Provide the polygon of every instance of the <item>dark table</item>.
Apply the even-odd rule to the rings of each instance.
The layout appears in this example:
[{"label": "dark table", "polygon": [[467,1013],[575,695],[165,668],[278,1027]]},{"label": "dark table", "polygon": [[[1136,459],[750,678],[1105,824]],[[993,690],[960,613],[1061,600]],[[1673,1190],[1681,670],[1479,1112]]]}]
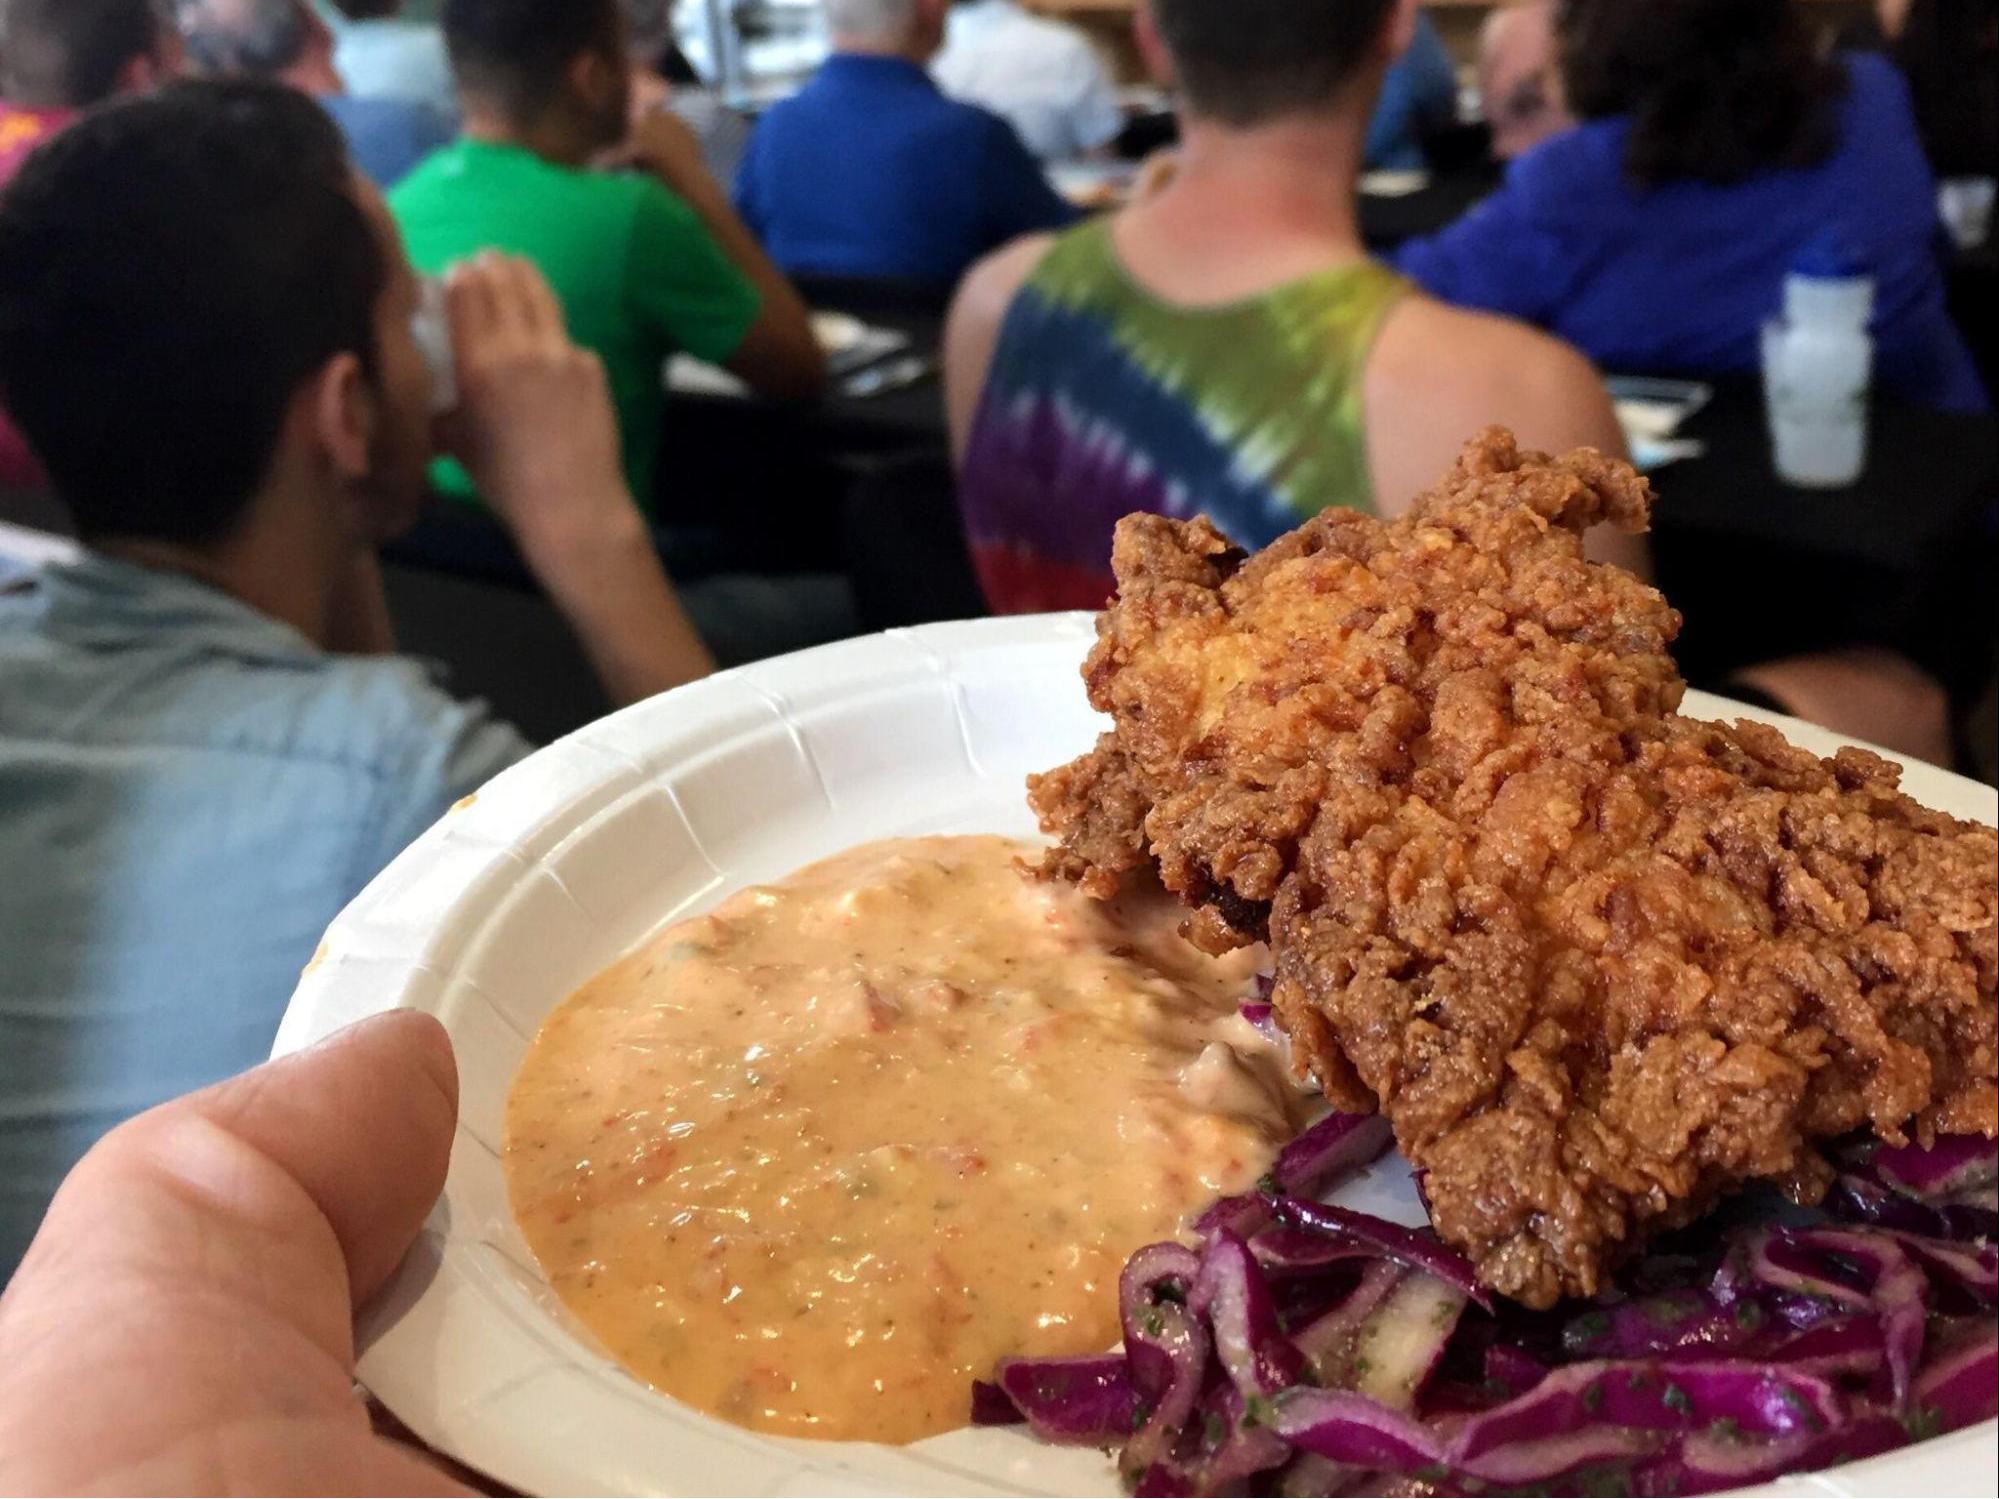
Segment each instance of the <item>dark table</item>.
[{"label": "dark table", "polygon": [[845,394],[839,380],[820,403],[790,407],[755,398],[673,392],[668,395],[655,514],[662,528],[678,536],[683,556],[695,555],[707,569],[844,570],[846,545],[840,528],[844,501],[857,481],[914,455],[944,455],[949,442],[940,369],[943,312],[836,307],[909,335],[907,354],[931,361],[932,369],[912,384],[865,398]]},{"label": "dark table", "polygon": [[1503,173],[1498,166],[1480,162],[1434,172],[1426,188],[1396,198],[1361,194],[1358,218],[1364,244],[1375,253],[1388,253],[1408,241],[1436,233],[1456,221],[1496,189]]},{"label": "dark table", "polygon": [[1854,645],[1888,645],[1911,657],[1960,695],[1974,691],[1992,671],[1994,632],[1989,603],[1999,499],[1999,424],[1989,417],[1954,416],[1916,409],[1877,395],[1873,406],[1869,464],[1860,481],[1843,491],[1806,491],[1786,486],[1774,473],[1759,379],[1738,376],[1717,383],[1715,402],[1685,425],[1684,434],[1708,444],[1706,456],[1667,467],[1652,477],[1658,495],[1653,542],[1659,585],[1688,620],[1677,652],[1688,678],[1710,686],[1753,662]]}]

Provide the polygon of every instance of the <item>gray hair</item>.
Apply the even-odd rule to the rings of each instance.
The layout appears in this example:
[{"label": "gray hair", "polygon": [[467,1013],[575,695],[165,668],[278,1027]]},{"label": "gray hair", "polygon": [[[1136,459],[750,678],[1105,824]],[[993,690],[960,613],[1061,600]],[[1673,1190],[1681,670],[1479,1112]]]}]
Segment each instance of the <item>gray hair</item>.
[{"label": "gray hair", "polygon": [[179,18],[190,61],[198,72],[226,75],[273,76],[296,64],[305,51],[311,32],[311,19],[305,11],[303,0],[182,0]]},{"label": "gray hair", "polygon": [[828,29],[836,37],[890,40],[902,39],[915,19],[915,0],[822,0]]}]

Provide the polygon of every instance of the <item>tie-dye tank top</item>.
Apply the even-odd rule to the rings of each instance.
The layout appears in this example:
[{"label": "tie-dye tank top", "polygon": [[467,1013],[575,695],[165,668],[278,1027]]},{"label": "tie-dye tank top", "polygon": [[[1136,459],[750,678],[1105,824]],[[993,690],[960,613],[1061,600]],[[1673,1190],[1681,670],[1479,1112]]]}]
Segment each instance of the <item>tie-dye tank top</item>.
[{"label": "tie-dye tank top", "polygon": [[1212,307],[1175,307],[1136,284],[1118,259],[1108,218],[1070,231],[1049,250],[1019,291],[1005,316],[964,456],[959,490],[980,579],[990,605],[1005,613],[1101,607],[1113,589],[1108,557],[1114,525],[1126,514],[1142,510],[1184,518],[1203,512],[1238,543],[1260,548],[1330,505],[1372,510],[1373,494],[1363,425],[1363,373],[1378,329],[1410,283],[1368,261],[1330,269],[1243,301]]}]

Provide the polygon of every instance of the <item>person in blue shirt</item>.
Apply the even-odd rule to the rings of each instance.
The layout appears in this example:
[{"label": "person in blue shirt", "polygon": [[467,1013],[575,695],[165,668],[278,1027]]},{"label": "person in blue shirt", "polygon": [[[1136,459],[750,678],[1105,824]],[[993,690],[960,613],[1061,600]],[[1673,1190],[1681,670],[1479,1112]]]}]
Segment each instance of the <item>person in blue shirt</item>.
[{"label": "person in blue shirt", "polygon": [[1427,167],[1424,134],[1455,118],[1457,85],[1454,70],[1439,34],[1426,12],[1417,12],[1409,45],[1388,69],[1365,142],[1364,164],[1371,170],[1419,170]]},{"label": "person in blue shirt", "polygon": [[316,0],[317,11],[332,25],[336,38],[335,64],[350,94],[360,98],[396,100],[420,105],[455,120],[456,104],[453,76],[442,31],[436,22],[434,5],[405,4],[403,0]]},{"label": "person in blue shirt", "polygon": [[407,99],[357,96],[347,92],[334,64],[334,38],[325,21],[303,0],[187,0],[181,11],[181,22],[192,69],[206,75],[259,77],[289,85],[316,98],[341,129],[354,162],[379,188],[391,188],[433,151],[449,143],[455,133],[454,121],[426,104]]},{"label": "person in blue shirt", "polygon": [[990,111],[945,98],[924,68],[941,44],[949,0],[824,0],[834,53],[802,91],[768,111],[752,135],[735,184],[738,209],[780,266],[793,275],[902,281],[949,289],[975,260],[1023,234],[1065,227],[1079,216],[1052,188],[1011,125]]},{"label": "person in blue shirt", "polygon": [[1568,0],[1559,14],[1559,51],[1567,104],[1582,122],[1514,161],[1500,190],[1459,223],[1398,253],[1397,266],[1439,298],[1525,318],[1559,335],[1616,373],[1704,374],[1754,370],[1760,363],[1759,329],[1779,309],[1785,273],[1805,246],[1828,233],[1864,262],[1876,282],[1876,385],[1915,405],[1960,412],[1985,410],[1987,398],[1961,336],[1946,311],[1934,183],[1916,133],[1907,86],[1889,63],[1877,57],[1825,58],[1793,0]]},{"label": "person in blue shirt", "polygon": [[[437,387],[416,333],[421,290],[378,194],[356,176],[328,117],[297,91],[259,81],[196,82],[92,112],[36,153],[0,199],[0,391],[75,522],[84,551],[0,582],[0,1279],[11,1273],[59,1180],[99,1135],[144,1108],[244,1069],[266,1055],[289,995],[331,919],[414,838],[531,747],[479,705],[455,700],[420,663],[396,656],[374,550],[421,511]],[[708,670],[624,482],[603,369],[568,340],[553,293],[526,263],[495,257],[457,269],[446,289],[459,395],[446,430],[620,701],[651,695]]]}]

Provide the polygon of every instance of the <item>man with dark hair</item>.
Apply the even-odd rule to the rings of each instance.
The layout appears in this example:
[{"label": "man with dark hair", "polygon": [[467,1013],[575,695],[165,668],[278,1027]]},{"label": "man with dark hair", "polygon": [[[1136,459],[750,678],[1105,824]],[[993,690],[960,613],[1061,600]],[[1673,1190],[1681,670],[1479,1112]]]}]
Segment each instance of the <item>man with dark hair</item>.
[{"label": "man with dark hair", "polygon": [[115,94],[147,90],[175,72],[179,39],[155,0],[6,0],[0,7],[0,184],[5,184],[34,145],[86,108]]},{"label": "man with dark hair", "polygon": [[[147,90],[178,70],[179,38],[173,27],[163,21],[157,0],[0,0],[0,191],[4,189],[35,146],[72,121],[81,110],[115,94]],[[45,480],[4,412],[0,407],[0,490],[40,491]]]},{"label": "man with dark hair", "polygon": [[1065,227],[1077,212],[1057,195],[1011,124],[988,109],[946,98],[924,68],[941,45],[949,0],[822,0],[834,51],[806,87],[765,114],[753,133],[736,180],[736,202],[777,261],[792,273],[922,283],[947,294],[976,259],[1021,234]]},{"label": "man with dark hair", "polygon": [[[419,664],[395,657],[374,549],[418,514],[439,386],[418,341],[421,290],[376,194],[349,166],[337,130],[316,106],[288,88],[240,81],[184,85],[92,112],[32,157],[0,202],[0,387],[89,549],[0,590],[0,932],[0,1275],[7,1273],[62,1173],[102,1131],[141,1108],[249,1065],[267,1050],[287,993],[330,919],[417,834],[529,749],[511,728],[443,693]],[[670,590],[622,478],[601,368],[566,339],[557,305],[530,266],[496,257],[456,270],[446,292],[458,397],[442,428],[587,646],[613,698],[629,702],[705,672],[709,663]]]},{"label": "man with dark hair", "polygon": [[[620,420],[628,481],[643,505],[653,498],[664,403],[662,367],[677,350],[729,368],[766,396],[810,399],[824,386],[825,366],[804,302],[761,249],[702,166],[700,146],[678,118],[656,109],[628,128],[631,85],[620,0],[448,0],[443,15],[465,123],[463,139],[431,158],[392,193],[391,204],[417,266],[433,273],[484,248],[500,248],[538,264],[554,286],[576,339],[604,360]],[[457,465],[444,465],[432,477],[444,492],[470,498],[476,487]],[[637,170],[611,173],[592,165],[620,147]]]},{"label": "man with dark hair", "polygon": [[1367,257],[1356,224],[1356,190],[1368,129],[1385,73],[1414,32],[1417,0],[1151,0],[1140,39],[1156,72],[1182,89],[1184,140],[1171,180],[1124,212],[1060,236],[1025,239],[980,264],[961,290],[946,333],[947,393],[960,462],[962,502],[988,600],[1003,611],[1098,607],[1109,593],[1112,527],[1134,509],[1185,517],[1203,509],[1241,545],[1260,548],[1330,505],[1395,516],[1455,460],[1464,438],[1495,422],[1513,427],[1527,446],[1560,451],[1587,444],[1621,455],[1622,437],[1600,377],[1574,350],[1519,324],[1444,307]]},{"label": "man with dark hair", "polygon": [[341,128],[355,164],[379,186],[387,189],[406,175],[424,156],[450,142],[453,124],[426,105],[387,97],[360,97],[347,93],[334,64],[334,41],[329,27],[304,0],[183,0],[181,22],[192,69],[205,75],[258,77],[284,83],[315,98]]}]

